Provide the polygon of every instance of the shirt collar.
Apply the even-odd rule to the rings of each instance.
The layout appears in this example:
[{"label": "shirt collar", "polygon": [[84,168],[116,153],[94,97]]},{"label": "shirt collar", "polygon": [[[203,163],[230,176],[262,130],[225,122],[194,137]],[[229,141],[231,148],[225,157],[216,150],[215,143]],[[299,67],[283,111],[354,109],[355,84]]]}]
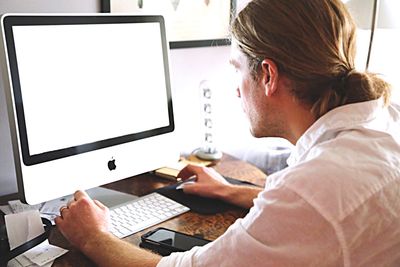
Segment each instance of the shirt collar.
[{"label": "shirt collar", "polygon": [[339,131],[357,126],[373,120],[381,112],[384,105],[383,99],[381,97],[380,99],[346,105],[335,108],[322,116],[309,128],[306,131],[297,142],[292,152],[287,161],[289,166],[293,165],[300,161],[303,157],[312,147],[325,140],[331,139],[338,134]]}]

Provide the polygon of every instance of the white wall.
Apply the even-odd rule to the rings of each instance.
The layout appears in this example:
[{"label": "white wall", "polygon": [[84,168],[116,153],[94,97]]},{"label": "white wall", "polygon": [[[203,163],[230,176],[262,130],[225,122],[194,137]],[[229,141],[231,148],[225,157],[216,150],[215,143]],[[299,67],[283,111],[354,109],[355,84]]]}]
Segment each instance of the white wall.
[{"label": "white wall", "polygon": [[34,13],[47,12],[61,12],[59,13],[69,12],[73,13],[74,12],[100,12],[100,0],[0,0],[0,14],[18,12],[30,12]]},{"label": "white wall", "polygon": [[[177,49],[170,50],[171,74],[171,81],[174,93],[175,112],[177,123],[177,128],[180,138],[183,151],[189,152],[199,146],[203,137],[201,123],[201,113],[199,87],[201,80],[209,80],[214,98],[213,112],[215,119],[214,127],[218,130],[217,118],[222,105],[230,108],[230,102],[234,93],[233,86],[228,85],[230,79],[228,75],[230,67],[228,63],[230,50],[230,47],[224,46],[225,47]],[[223,97],[221,102],[217,96]]]},{"label": "white wall", "polygon": [[[174,104],[176,119],[176,128],[179,136],[181,153],[189,153],[201,145],[203,139],[199,97],[199,85],[202,80],[208,80],[211,86],[214,102],[213,109],[216,146],[223,151],[238,157],[252,161],[263,162],[263,158],[259,160],[257,152],[264,155],[270,144],[275,145],[276,139],[255,139],[250,135],[247,124],[247,120],[242,111],[239,100],[236,96],[235,85],[231,75],[233,71],[228,63],[230,50],[230,46],[210,47],[179,49],[171,49],[170,54],[171,78],[174,96]],[[87,13],[100,11],[100,0],[0,0],[0,13],[21,12],[66,12],[70,13],[79,12]],[[238,10],[249,0],[238,0]],[[283,140],[279,139],[279,143]]]},{"label": "white wall", "polygon": [[177,125],[182,151],[188,153],[201,145],[203,138],[199,89],[199,85],[202,80],[208,80],[213,91],[213,108],[215,135],[216,145],[223,151],[239,157],[248,159],[254,157],[249,155],[249,151],[262,154],[262,150],[266,151],[269,147],[277,145],[287,145],[289,144],[281,139],[256,139],[250,135],[247,119],[241,109],[240,100],[236,96],[236,87],[233,77],[233,69],[229,64],[230,46],[214,47],[179,49],[174,49],[170,51],[171,71],[171,78],[174,91],[174,97]]},{"label": "white wall", "polygon": [[[170,53],[172,83],[175,93],[177,124],[177,128],[180,138],[183,152],[188,153],[201,145],[203,139],[200,102],[199,97],[199,85],[202,80],[209,80],[213,94],[214,103],[213,108],[215,135],[215,142],[218,148],[225,152],[252,162],[260,167],[265,168],[264,157],[271,147],[280,146],[289,146],[288,142],[282,139],[272,138],[257,139],[251,136],[248,125],[248,121],[243,112],[240,104],[240,100],[236,97],[236,86],[233,76],[233,69],[229,64],[230,46],[212,47],[181,49],[173,49]],[[249,0],[238,0],[236,9],[240,10]]]},{"label": "white wall", "polygon": [[380,73],[392,86],[392,100],[400,105],[400,76],[398,73],[398,64],[400,60],[400,18],[399,14],[400,8],[400,1],[396,0],[381,0],[378,12],[377,27],[372,45],[372,49],[369,68],[372,72]]}]

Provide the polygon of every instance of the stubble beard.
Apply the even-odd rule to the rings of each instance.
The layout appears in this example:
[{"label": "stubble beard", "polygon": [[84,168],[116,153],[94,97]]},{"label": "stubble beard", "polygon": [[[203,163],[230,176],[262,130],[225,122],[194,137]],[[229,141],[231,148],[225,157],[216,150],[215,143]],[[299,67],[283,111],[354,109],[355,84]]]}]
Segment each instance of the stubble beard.
[{"label": "stubble beard", "polygon": [[285,129],[286,124],[283,119],[278,112],[272,109],[269,109],[269,112],[257,120],[255,120],[249,117],[250,129],[250,133],[256,138],[270,137],[274,137],[287,138],[287,132]]}]

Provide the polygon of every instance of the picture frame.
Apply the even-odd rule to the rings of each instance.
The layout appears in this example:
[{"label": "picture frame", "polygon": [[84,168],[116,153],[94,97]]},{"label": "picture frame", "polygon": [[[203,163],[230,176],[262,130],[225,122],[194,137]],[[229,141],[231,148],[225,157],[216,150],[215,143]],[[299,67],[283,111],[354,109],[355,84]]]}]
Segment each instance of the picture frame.
[{"label": "picture frame", "polygon": [[166,25],[167,37],[170,44],[170,48],[187,48],[213,46],[223,46],[230,45],[229,30],[230,22],[236,11],[236,0],[141,0],[101,0],[101,12],[106,13],[123,13],[152,14],[159,14],[163,15],[166,21]]}]

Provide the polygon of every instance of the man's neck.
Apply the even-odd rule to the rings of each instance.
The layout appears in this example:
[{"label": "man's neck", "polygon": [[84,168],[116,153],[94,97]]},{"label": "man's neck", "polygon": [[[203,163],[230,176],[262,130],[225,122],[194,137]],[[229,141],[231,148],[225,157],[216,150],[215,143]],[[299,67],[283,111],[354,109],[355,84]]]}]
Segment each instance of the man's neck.
[{"label": "man's neck", "polygon": [[290,142],[295,145],[300,137],[307,131],[316,120],[315,116],[311,112],[311,108],[305,106],[298,103],[298,101],[292,101],[287,107],[290,112],[287,112],[287,117],[288,137],[284,137]]}]

